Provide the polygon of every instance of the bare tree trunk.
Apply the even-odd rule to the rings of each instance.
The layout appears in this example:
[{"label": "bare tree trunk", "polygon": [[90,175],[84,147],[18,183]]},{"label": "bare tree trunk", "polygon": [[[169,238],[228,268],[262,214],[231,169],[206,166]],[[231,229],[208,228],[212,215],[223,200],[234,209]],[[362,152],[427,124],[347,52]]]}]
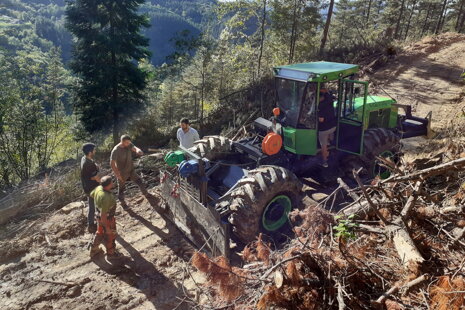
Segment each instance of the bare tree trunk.
[{"label": "bare tree trunk", "polygon": [[[113,141],[115,145],[119,143],[120,137],[119,111],[117,111],[118,95],[118,82],[115,75],[113,75],[112,80],[112,93],[113,115]],[[114,69],[116,66],[116,54],[114,50],[112,50],[111,53],[111,64]],[[111,14],[110,21],[110,28],[111,36],[114,37],[114,32],[113,17]]]},{"label": "bare tree trunk", "polygon": [[399,14],[396,25],[394,36],[397,39],[399,39],[400,35],[400,27],[401,21],[403,17],[404,9],[405,0],[402,0]]},{"label": "bare tree trunk", "polygon": [[460,34],[464,29],[465,31],[464,25],[465,27],[465,12],[464,12],[458,31]]},{"label": "bare tree trunk", "polygon": [[425,21],[424,21],[421,33],[420,37],[421,36],[422,38],[425,32],[426,32],[428,20],[429,20],[432,4],[431,2],[430,2],[427,9],[427,14],[425,18]]},{"label": "bare tree trunk", "polygon": [[202,79],[201,94],[201,98],[200,117],[200,127],[201,131],[203,131],[204,121],[204,105],[205,79],[205,68],[203,65],[202,72]]},{"label": "bare tree trunk", "polygon": [[341,42],[344,35],[345,29],[345,13],[342,13],[342,20],[341,24],[342,24],[341,30],[339,34],[339,45],[340,43]]},{"label": "bare tree trunk", "polygon": [[172,125],[173,123],[173,89],[173,85],[170,81],[169,94],[169,99],[168,116],[168,120],[167,125]]},{"label": "bare tree trunk", "polygon": [[197,93],[194,93],[194,118],[197,119],[198,119],[198,108],[197,97]]},{"label": "bare tree trunk", "polygon": [[447,3],[447,0],[444,0],[440,14],[439,19],[436,26],[435,33],[435,34],[439,34],[442,28],[443,18],[445,18],[445,16],[444,16]]},{"label": "bare tree trunk", "polygon": [[[372,0],[369,0],[368,2],[368,6],[366,16],[366,22],[364,23],[368,24],[369,22],[370,15],[372,3]],[[334,2],[333,0],[332,2]]]},{"label": "bare tree trunk", "polygon": [[263,0],[262,20],[261,25],[261,32],[260,45],[260,49],[258,58],[257,71],[257,77],[260,78],[261,65],[262,55],[263,57],[263,52],[265,37],[265,30],[266,18],[267,0]]},{"label": "bare tree trunk", "polygon": [[[459,31],[460,20],[461,20],[462,15],[464,7],[465,1],[465,0],[461,0],[459,10],[457,14],[457,18],[456,23],[454,29],[457,31]],[[465,16],[464,17],[465,19]]]},{"label": "bare tree trunk", "polygon": [[408,20],[404,37],[404,40],[406,40],[408,36],[408,33],[410,28],[411,22],[416,6],[416,0],[412,1],[412,6],[410,14]]},{"label": "bare tree trunk", "polygon": [[291,33],[290,44],[289,56],[288,63],[291,64],[293,60],[294,56],[295,46],[297,34],[297,29],[298,19],[297,15],[298,11],[299,0],[294,0],[294,4],[293,21]]},{"label": "bare tree trunk", "polygon": [[[119,143],[120,137],[119,112],[117,108],[118,104],[118,82],[117,78],[114,73],[111,77],[111,106],[113,117],[112,131],[113,141],[115,145]],[[114,41],[115,36],[114,13],[112,8],[108,8],[110,15],[109,20],[110,32],[110,36]],[[111,57],[110,63],[112,68],[116,68],[117,62],[116,57],[116,53],[114,49],[111,49],[110,53]]]},{"label": "bare tree trunk", "polygon": [[[323,33],[321,41],[320,49],[319,54],[322,55],[326,44],[327,39],[333,11],[334,3],[336,1],[332,0],[331,0],[329,5],[327,17]],[[370,6],[371,4],[371,0],[370,1]]]}]

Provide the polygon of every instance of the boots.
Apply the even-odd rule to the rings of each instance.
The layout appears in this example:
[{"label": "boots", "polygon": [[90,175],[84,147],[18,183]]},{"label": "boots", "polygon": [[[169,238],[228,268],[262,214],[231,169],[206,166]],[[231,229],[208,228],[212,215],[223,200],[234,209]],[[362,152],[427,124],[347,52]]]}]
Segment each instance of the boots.
[{"label": "boots", "polygon": [[129,208],[129,207],[125,201],[124,196],[123,198],[119,198],[120,203],[123,209],[124,210],[128,210]]},{"label": "boots", "polygon": [[90,252],[90,257],[93,258],[98,255],[104,252],[103,251],[98,245],[96,246],[92,246]]},{"label": "boots", "polygon": [[89,223],[88,226],[88,232],[91,234],[95,234],[97,230],[97,224],[95,223]]}]

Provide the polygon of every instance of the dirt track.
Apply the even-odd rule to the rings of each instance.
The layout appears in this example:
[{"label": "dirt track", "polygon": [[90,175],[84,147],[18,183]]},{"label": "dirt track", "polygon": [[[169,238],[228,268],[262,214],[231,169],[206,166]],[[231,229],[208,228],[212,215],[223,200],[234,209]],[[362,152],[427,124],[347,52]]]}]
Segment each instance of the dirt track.
[{"label": "dirt track", "polygon": [[465,90],[463,80],[460,76],[465,70],[465,34],[445,33],[436,38],[429,37],[409,46],[397,57],[383,68],[370,76],[370,80],[375,83],[374,92],[385,96],[385,91],[401,104],[412,105],[414,114],[423,117],[432,111],[433,115],[432,129],[439,131],[456,118],[463,117],[463,109],[465,105]]},{"label": "dirt track", "polygon": [[[199,295],[192,279],[185,270],[188,260],[192,253],[192,248],[174,227],[166,223],[156,213],[151,205],[143,198],[136,196],[130,202],[131,210],[125,211],[118,207],[117,218],[119,234],[117,241],[117,247],[126,257],[122,265],[113,265],[107,262],[102,254],[91,261],[85,248],[92,235],[84,232],[86,223],[85,210],[80,202],[71,204],[52,215],[49,219],[17,243],[2,243],[0,263],[0,301],[1,309],[174,309],[188,309],[187,303],[181,303],[187,292],[193,298]],[[204,278],[190,267],[188,268],[196,280],[202,282]],[[67,286],[63,284],[43,281],[60,282],[78,284]]]},{"label": "dirt track", "polygon": [[[130,201],[131,210],[127,212],[118,207],[117,219],[120,236],[117,240],[117,247],[127,258],[122,266],[111,265],[101,257],[91,261],[85,248],[91,236],[85,232],[85,208],[80,202],[72,204],[54,213],[48,218],[40,219],[32,230],[20,233],[13,239],[0,240],[0,309],[174,309],[188,309],[188,303],[181,303],[187,292],[192,299],[201,298],[201,293],[187,272],[186,267],[198,282],[204,282],[203,276],[187,265],[193,249],[173,226],[164,222],[145,199],[136,194]],[[409,47],[397,57],[370,77],[376,83],[401,103],[414,105],[414,114],[422,116],[433,110],[433,128],[439,132],[450,121],[462,116],[462,109],[465,105],[464,87],[459,77],[465,66],[465,35],[445,34],[436,39],[426,39]],[[386,94],[376,85],[373,90],[381,95]],[[423,138],[411,141],[414,146]]]}]

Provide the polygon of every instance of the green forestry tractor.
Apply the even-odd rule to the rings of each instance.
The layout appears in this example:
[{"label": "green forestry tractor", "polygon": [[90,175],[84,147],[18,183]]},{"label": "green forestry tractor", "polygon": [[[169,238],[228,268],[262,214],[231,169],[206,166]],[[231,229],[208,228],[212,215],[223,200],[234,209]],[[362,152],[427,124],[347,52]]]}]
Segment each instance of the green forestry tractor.
[{"label": "green forestry tractor", "polygon": [[[424,118],[412,116],[411,107],[397,104],[393,98],[368,95],[368,82],[355,80],[359,69],[357,65],[328,62],[312,62],[284,66],[274,68],[277,102],[271,119],[257,118],[253,123],[253,133],[239,141],[233,141],[223,136],[207,136],[195,142],[194,147],[170,152],[164,157],[168,168],[161,172],[161,188],[166,201],[165,210],[169,218],[192,242],[213,254],[230,256],[230,240],[244,244],[254,240],[260,232],[271,234],[281,229],[288,221],[288,213],[298,206],[302,188],[299,178],[309,171],[322,175],[341,175],[347,170],[363,166],[366,177],[389,177],[389,171],[378,161],[379,157],[394,159],[399,150],[400,139],[428,134],[432,114]],[[318,108],[320,92],[323,88],[331,91],[337,116],[337,127],[334,142],[330,149],[329,168],[319,167]]]}]

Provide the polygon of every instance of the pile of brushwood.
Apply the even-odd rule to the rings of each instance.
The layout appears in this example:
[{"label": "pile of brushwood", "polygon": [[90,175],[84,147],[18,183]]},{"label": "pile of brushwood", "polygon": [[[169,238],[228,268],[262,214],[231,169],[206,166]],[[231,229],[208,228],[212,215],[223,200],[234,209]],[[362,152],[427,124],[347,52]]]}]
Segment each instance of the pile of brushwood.
[{"label": "pile of brushwood", "polygon": [[207,275],[208,280],[207,288],[208,302],[198,308],[247,309],[439,309],[458,310],[465,307],[465,143],[455,141],[425,158],[398,164],[380,158],[392,172],[389,178],[382,180],[374,180],[369,184],[363,184],[355,170],[353,174],[359,187],[351,189],[341,179],[338,191],[344,190],[351,202],[335,214],[304,199],[302,208],[291,213],[291,220],[294,224],[295,237],[283,248],[276,249],[261,236],[242,251],[243,266],[239,267],[232,266],[224,257],[211,258],[203,253],[196,253],[192,259],[192,264]]}]

